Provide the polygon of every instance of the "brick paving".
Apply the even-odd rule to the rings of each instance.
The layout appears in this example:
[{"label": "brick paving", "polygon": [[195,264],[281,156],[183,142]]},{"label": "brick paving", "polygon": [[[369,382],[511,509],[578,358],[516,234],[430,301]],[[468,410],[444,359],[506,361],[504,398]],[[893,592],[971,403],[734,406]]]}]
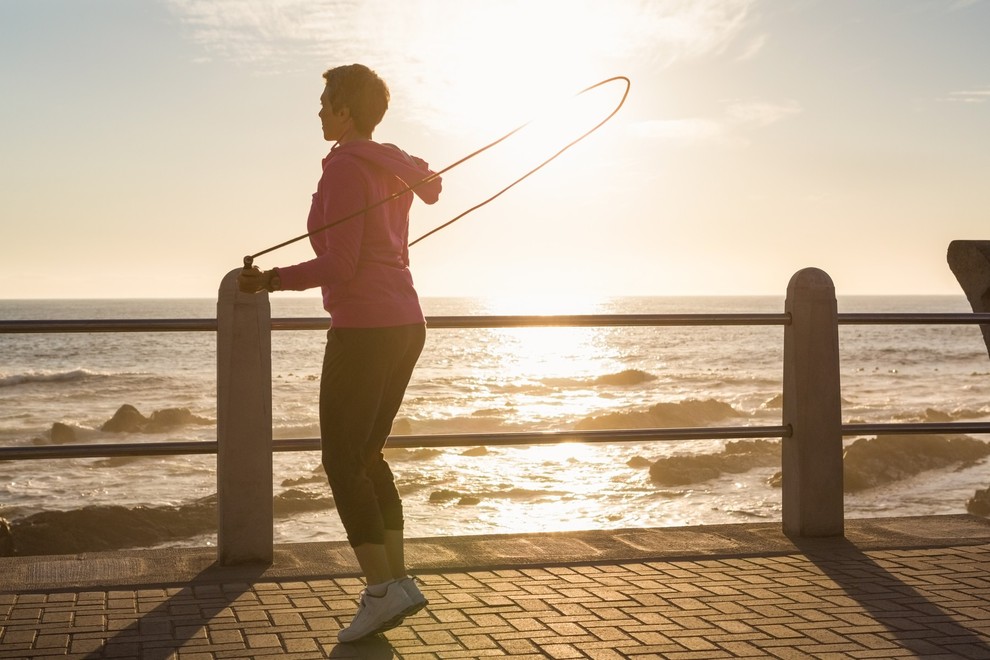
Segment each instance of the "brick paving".
[{"label": "brick paving", "polygon": [[189,580],[179,584],[38,589],[0,594],[0,658],[138,658],[203,660],[273,656],[288,658],[473,658],[509,656],[524,658],[847,658],[929,657],[934,658],[990,658],[990,543],[955,544],[944,541],[921,547],[865,550],[842,538],[778,554],[625,561],[602,561],[419,573],[431,605],[392,632],[358,644],[336,644],[336,633],[353,614],[361,583],[356,577],[265,577],[243,581]]}]

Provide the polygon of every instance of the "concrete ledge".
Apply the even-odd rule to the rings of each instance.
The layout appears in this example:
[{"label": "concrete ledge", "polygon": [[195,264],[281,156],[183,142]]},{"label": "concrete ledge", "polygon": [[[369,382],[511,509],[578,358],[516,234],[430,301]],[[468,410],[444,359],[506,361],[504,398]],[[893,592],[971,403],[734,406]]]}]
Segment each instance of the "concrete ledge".
[{"label": "concrete ledge", "polygon": [[[783,535],[779,522],[687,527],[410,539],[407,543],[407,560],[412,572],[421,573],[640,561],[664,561],[790,554],[826,551],[836,544],[865,551],[975,545],[990,543],[990,520],[973,516],[957,515],[846,520],[845,538],[801,539],[795,542]],[[254,582],[272,580],[346,577],[360,574],[352,553],[346,542],[276,545],[273,565],[219,566],[214,548],[183,548],[124,551],[71,555],[0,558],[0,593],[117,588],[204,583]]]}]

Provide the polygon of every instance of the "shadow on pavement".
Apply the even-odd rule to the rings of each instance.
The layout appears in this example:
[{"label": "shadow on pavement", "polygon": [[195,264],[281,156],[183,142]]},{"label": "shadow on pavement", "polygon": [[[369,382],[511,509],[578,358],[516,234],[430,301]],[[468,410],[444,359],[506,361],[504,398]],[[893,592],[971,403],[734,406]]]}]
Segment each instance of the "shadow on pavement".
[{"label": "shadow on pavement", "polygon": [[138,614],[138,618],[130,625],[114,633],[104,641],[103,646],[86,656],[86,660],[95,660],[108,657],[128,657],[146,660],[166,660],[173,657],[180,648],[206,628],[215,617],[228,608],[241,596],[252,589],[253,583],[268,569],[267,565],[241,568],[238,581],[224,584],[212,583],[207,578],[215,574],[217,569],[211,566],[149,612]]},{"label": "shadow on pavement", "polygon": [[794,538],[794,542],[807,558],[851,598],[864,608],[870,617],[888,631],[892,640],[919,656],[943,654],[948,647],[960,657],[990,657],[990,646],[980,634],[965,627],[951,614],[899,577],[886,569],[845,538],[811,539]]},{"label": "shadow on pavement", "polygon": [[395,657],[394,650],[391,644],[384,636],[376,635],[376,636],[355,642],[341,643],[334,647],[328,657],[333,658],[360,658],[364,660],[391,660]]}]

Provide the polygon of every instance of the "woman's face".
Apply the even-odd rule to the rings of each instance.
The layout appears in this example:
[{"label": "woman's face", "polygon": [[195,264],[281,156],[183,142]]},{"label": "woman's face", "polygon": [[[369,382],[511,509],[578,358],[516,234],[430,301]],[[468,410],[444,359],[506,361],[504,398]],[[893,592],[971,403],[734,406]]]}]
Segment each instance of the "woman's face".
[{"label": "woman's face", "polygon": [[339,110],[335,111],[331,104],[330,99],[331,88],[328,85],[321,96],[321,108],[319,115],[321,121],[324,139],[327,141],[338,141],[345,133],[351,124],[350,111],[345,107]]}]

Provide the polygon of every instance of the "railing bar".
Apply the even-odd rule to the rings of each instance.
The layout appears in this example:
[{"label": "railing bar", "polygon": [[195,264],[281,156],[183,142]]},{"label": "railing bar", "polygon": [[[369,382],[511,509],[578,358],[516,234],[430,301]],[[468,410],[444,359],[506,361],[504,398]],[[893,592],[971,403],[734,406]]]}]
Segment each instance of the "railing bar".
[{"label": "railing bar", "polygon": [[[758,438],[785,437],[791,430],[784,426],[743,426],[739,427],[709,427],[654,429],[625,429],[613,430],[471,434],[432,434],[391,436],[388,447],[399,448],[478,446],[499,446],[580,442],[593,443],[631,441],[691,439]],[[0,460],[46,459],[51,458],[103,458],[125,456],[129,457],[216,453],[217,441],[198,441],[178,442],[172,441],[155,443],[133,443],[15,447],[0,447]],[[277,439],[273,441],[274,451],[300,451],[318,449],[320,441],[317,437],[297,439]]]},{"label": "railing bar", "polygon": [[217,441],[191,441],[181,442],[171,441],[169,442],[141,443],[78,444],[20,447],[0,447],[0,461],[9,460],[108,458],[119,457],[136,457],[217,454]]},{"label": "railing bar", "polygon": [[[482,316],[429,316],[426,323],[432,328],[493,328],[559,326],[590,327],[611,326],[782,325],[788,322],[787,314],[621,314],[616,315],[526,315]],[[166,332],[175,331],[217,331],[217,319],[121,319],[61,320],[0,320],[0,333]],[[272,318],[272,330],[326,330],[329,326],[329,319],[325,317],[307,318]]]},{"label": "railing bar", "polygon": [[[517,433],[469,434],[451,434],[391,436],[388,441],[388,448],[408,448],[487,446],[540,445],[572,442],[587,443],[597,443],[707,439],[780,438],[790,435],[790,429],[785,426],[746,426],[742,427],[714,427],[651,429]],[[297,438],[293,439],[277,439],[273,441],[274,451],[302,451],[317,450],[321,447],[319,438]]]},{"label": "railing bar", "polygon": [[894,324],[914,325],[927,324],[935,325],[944,324],[983,324],[990,323],[990,313],[838,313],[838,324],[843,325]]},{"label": "railing bar", "polygon": [[455,316],[427,317],[427,325],[432,328],[461,328],[484,327],[488,328],[554,326],[585,327],[614,326],[680,326],[703,325],[783,325],[789,322],[789,317],[785,314],[624,314],[622,315],[562,315],[532,316]]},{"label": "railing bar", "polygon": [[864,435],[939,434],[971,434],[990,433],[990,422],[948,422],[940,423],[869,423],[847,424],[842,425],[842,432],[843,436]]},{"label": "railing bar", "polygon": [[143,332],[162,332],[217,331],[217,319],[91,319],[89,320],[8,320],[0,321],[0,334],[43,333],[104,333]]},{"label": "railing bar", "polygon": [[[437,434],[399,435],[390,437],[388,447],[404,448],[535,445],[557,444],[568,442],[593,443],[656,441],[774,438],[790,437],[791,429],[786,426],[741,426],[737,427],[706,427],[629,429],[579,431],[460,434]],[[67,459],[217,454],[217,441],[171,441],[154,443],[132,443],[15,447],[0,447],[0,460]],[[866,423],[842,425],[842,435],[975,434],[990,433],[990,422],[945,422],[941,423]],[[273,440],[273,451],[279,452],[319,450],[319,438],[294,438]]]},{"label": "railing bar", "polygon": [[[784,325],[790,323],[788,314],[631,314],[609,315],[514,315],[492,316],[427,316],[427,323],[433,329],[448,329],[532,327],[590,327]],[[0,334],[40,333],[162,332],[217,331],[217,319],[100,319],[78,320],[0,320]],[[990,313],[839,313],[838,318],[839,325],[865,325],[884,324],[927,325],[958,324],[963,325],[990,324]],[[326,330],[330,321],[325,317],[309,318],[272,318],[272,330]]]}]

